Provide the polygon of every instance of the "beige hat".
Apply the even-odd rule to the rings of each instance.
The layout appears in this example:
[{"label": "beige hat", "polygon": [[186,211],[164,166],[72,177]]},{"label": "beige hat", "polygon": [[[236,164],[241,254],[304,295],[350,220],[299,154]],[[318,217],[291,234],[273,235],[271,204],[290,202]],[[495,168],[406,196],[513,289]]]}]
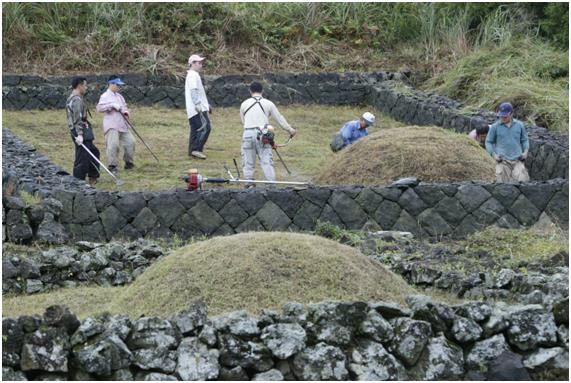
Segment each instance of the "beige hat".
[{"label": "beige hat", "polygon": [[188,60],[188,64],[190,65],[194,62],[200,61],[204,60],[204,58],[197,54],[194,54],[190,56]]}]

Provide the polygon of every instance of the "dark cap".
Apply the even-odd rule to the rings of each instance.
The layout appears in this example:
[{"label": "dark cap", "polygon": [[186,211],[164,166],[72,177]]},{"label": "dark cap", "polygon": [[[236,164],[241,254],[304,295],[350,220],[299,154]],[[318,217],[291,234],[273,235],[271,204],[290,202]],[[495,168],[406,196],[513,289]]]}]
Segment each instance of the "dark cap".
[{"label": "dark cap", "polygon": [[501,117],[506,117],[512,113],[513,111],[513,107],[511,103],[507,102],[501,104],[498,111],[498,115]]}]

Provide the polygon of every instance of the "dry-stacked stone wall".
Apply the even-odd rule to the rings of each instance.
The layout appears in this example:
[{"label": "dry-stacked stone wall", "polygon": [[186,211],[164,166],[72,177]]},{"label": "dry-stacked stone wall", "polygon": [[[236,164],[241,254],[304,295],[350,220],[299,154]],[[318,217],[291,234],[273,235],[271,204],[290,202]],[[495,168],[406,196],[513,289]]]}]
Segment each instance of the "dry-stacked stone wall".
[{"label": "dry-stacked stone wall", "polygon": [[[406,307],[384,302],[324,302],[307,305],[290,302],[280,311],[264,310],[257,316],[241,311],[209,318],[205,304],[196,302],[168,319],[153,317],[130,319],[126,316],[105,314],[80,320],[63,306],[52,306],[42,315],[2,318],[2,375],[4,380],[474,380],[568,379],[568,291],[566,267],[554,267],[545,275],[532,272],[525,274],[505,269],[492,278],[489,274],[461,275],[439,270],[433,261],[423,264],[400,258],[391,266],[411,283],[462,292],[464,297],[502,298],[511,293],[523,306],[479,301],[450,306],[423,296],[409,296]],[[318,219],[348,229],[378,229],[411,231],[420,236],[463,236],[486,226],[519,227],[552,222],[568,227],[568,138],[537,127],[528,127],[532,152],[527,164],[534,182],[518,184],[475,183],[431,184],[421,183],[415,186],[334,187],[264,190],[228,190],[156,192],[101,192],[70,176],[3,128],[3,239],[21,243],[62,244],[71,240],[107,241],[117,238],[138,239],[127,245],[78,242],[76,247],[58,247],[42,252],[35,258],[6,257],[3,261],[3,292],[31,294],[55,288],[95,283],[105,286],[127,284],[164,253],[160,248],[139,238],[228,234],[254,230],[313,230]],[[295,74],[252,76],[205,76],[209,96],[215,106],[235,106],[248,95],[245,85],[256,78],[266,82],[266,95],[278,103],[369,104],[403,122],[421,125],[437,125],[467,133],[476,118],[491,122],[495,117],[487,111],[464,115],[458,102],[407,88],[401,75],[381,72],[370,74]],[[69,77],[4,76],[3,108],[12,109],[62,108],[68,93]],[[126,75],[125,97],[133,104],[184,107],[183,79],[165,76]],[[88,76],[92,87],[88,100],[93,104],[104,87],[106,76]],[[20,189],[43,197],[39,203],[28,205],[17,195]]]},{"label": "dry-stacked stone wall", "polygon": [[46,292],[60,287],[69,288],[80,286],[90,286],[96,284],[103,287],[120,286],[130,283],[143,273],[146,268],[166,254],[158,244],[141,239],[128,243],[122,242],[96,243],[80,241],[73,246],[54,246],[46,250],[32,250],[23,255],[9,249],[5,251],[2,260],[2,294],[32,294]]},{"label": "dry-stacked stone wall", "polygon": [[[3,233],[8,240],[23,243],[38,239],[48,243],[60,243],[70,240],[108,240],[115,238],[159,237],[230,234],[253,230],[313,230],[318,219],[351,229],[360,229],[364,227],[411,231],[422,236],[463,236],[492,224],[508,227],[532,226],[540,220],[568,226],[568,141],[566,136],[558,135],[537,127],[529,127],[532,154],[527,164],[534,182],[514,184],[478,183],[431,184],[422,183],[414,187],[381,186],[373,187],[311,187],[305,190],[282,189],[272,190],[216,190],[189,192],[181,189],[173,192],[101,192],[75,179],[3,128],[3,183],[36,194],[50,201],[34,210],[13,199],[3,203]],[[461,104],[446,98],[416,91],[403,83],[404,76],[398,73],[379,72],[367,74],[309,74],[205,76],[209,96],[214,105],[238,105],[247,95],[246,84],[255,79],[265,82],[267,96],[278,103],[369,104],[401,121],[422,125],[438,125],[464,132],[468,131],[475,119],[493,120],[493,113],[482,111],[469,116],[460,112]],[[31,76],[10,76],[4,75],[3,108],[30,108],[61,107],[68,93],[69,77],[52,77],[47,79]],[[130,103],[159,104],[169,107],[182,107],[184,103],[183,82],[180,78],[163,76],[124,75],[125,80],[129,85],[123,92]],[[94,102],[104,87],[106,76],[90,76],[91,90],[87,101]],[[32,214],[42,209],[49,214]],[[48,225],[39,218],[48,218]]]},{"label": "dry-stacked stone wall", "polygon": [[[27,206],[18,198],[4,193],[3,222],[8,240],[15,242],[29,242],[35,238],[47,243],[64,243],[67,239],[95,241],[117,238],[134,239],[141,237],[171,237],[175,235],[184,238],[200,235],[220,235],[260,230],[295,231],[313,230],[318,220],[350,229],[374,228],[409,231],[421,236],[449,236],[462,237],[484,227],[494,224],[510,228],[532,225],[541,220],[556,223],[563,226],[568,226],[568,180],[559,179],[518,184],[484,183],[420,184],[414,187],[394,186],[311,187],[304,190],[286,189],[251,190],[219,189],[204,191],[188,191],[181,189],[171,192],[111,192],[99,191],[84,184],[75,191],[73,187],[78,181],[69,176],[48,177],[49,171],[56,171],[47,159],[34,166],[34,159],[29,159],[30,148],[4,129],[3,149],[9,146],[11,150],[3,150],[5,186],[10,184],[10,178],[26,177],[27,182],[11,182],[43,197],[44,201],[34,207]],[[43,178],[40,184],[30,175],[41,172]],[[28,160],[30,165],[11,166]]]},{"label": "dry-stacked stone wall", "polygon": [[[334,73],[267,74],[262,76],[252,75],[203,76],[209,100],[215,106],[238,106],[249,94],[247,85],[254,80],[262,81],[265,85],[264,94],[278,104],[304,103],[315,104],[356,104],[365,102],[371,85],[383,81],[404,79],[401,73],[377,72],[368,74],[349,73],[342,75]],[[64,108],[66,99],[69,95],[72,76],[51,76],[47,78],[23,75],[3,75],[3,109],[29,109]],[[171,75],[147,76],[140,74],[127,74],[120,77],[129,85],[121,91],[129,104],[150,105],[179,108],[185,108],[184,88],[185,74],[178,76]],[[89,90],[86,96],[88,103],[97,103],[99,97],[106,89],[107,75],[87,75]]]},{"label": "dry-stacked stone wall", "polygon": [[81,320],[63,306],[52,306],[42,315],[2,318],[2,374],[4,380],[296,380],[494,380],[568,379],[568,312],[557,306],[547,307],[540,305],[511,306],[480,301],[451,306],[418,295],[407,297],[407,307],[385,302],[344,302],[328,301],[306,305],[293,302],[285,304],[281,311],[265,310],[258,317],[243,311],[208,317],[206,305],[197,301],[171,318],[143,317],[133,320],[124,315],[104,315]]}]

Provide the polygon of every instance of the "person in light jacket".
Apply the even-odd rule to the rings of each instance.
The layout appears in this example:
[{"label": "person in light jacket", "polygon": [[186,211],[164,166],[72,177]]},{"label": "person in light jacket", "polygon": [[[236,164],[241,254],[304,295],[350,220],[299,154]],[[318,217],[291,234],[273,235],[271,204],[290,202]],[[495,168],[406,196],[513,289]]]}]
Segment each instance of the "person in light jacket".
[{"label": "person in light jacket", "polygon": [[486,149],[491,156],[496,160],[496,176],[497,182],[524,182],[529,181],[529,175],[524,163],[528,155],[529,149],[529,141],[527,132],[522,122],[513,118],[513,106],[508,101],[500,105],[498,113],[499,120],[492,125],[487,135],[485,143]]},{"label": "person in light jacket", "polygon": [[109,170],[114,173],[118,173],[119,153],[122,148],[124,152],[125,170],[134,168],[135,140],[126,121],[130,115],[127,105],[124,98],[119,92],[120,86],[126,84],[116,75],[111,75],[108,80],[108,89],[102,94],[96,107],[97,111],[105,114],[103,120],[103,127],[105,135],[107,161]]}]

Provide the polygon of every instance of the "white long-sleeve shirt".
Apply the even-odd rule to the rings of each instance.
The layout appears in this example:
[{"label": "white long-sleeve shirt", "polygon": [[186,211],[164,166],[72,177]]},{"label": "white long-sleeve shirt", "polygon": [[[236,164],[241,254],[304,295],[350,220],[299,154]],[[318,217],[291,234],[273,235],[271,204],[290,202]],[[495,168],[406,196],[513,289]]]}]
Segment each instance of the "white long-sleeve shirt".
[{"label": "white long-sleeve shirt", "polygon": [[200,103],[201,107],[201,111],[209,111],[210,108],[203,85],[199,73],[191,69],[189,69],[187,73],[185,84],[185,98],[188,120],[198,114],[196,110],[195,104],[192,98],[191,90],[197,90]]},{"label": "white long-sleeve shirt", "polygon": [[240,116],[244,129],[258,127],[260,128],[269,123],[269,117],[271,116],[277,121],[281,128],[291,133],[294,131],[284,117],[280,113],[274,103],[260,96],[254,96],[256,97],[251,97],[242,103],[240,109]]}]

